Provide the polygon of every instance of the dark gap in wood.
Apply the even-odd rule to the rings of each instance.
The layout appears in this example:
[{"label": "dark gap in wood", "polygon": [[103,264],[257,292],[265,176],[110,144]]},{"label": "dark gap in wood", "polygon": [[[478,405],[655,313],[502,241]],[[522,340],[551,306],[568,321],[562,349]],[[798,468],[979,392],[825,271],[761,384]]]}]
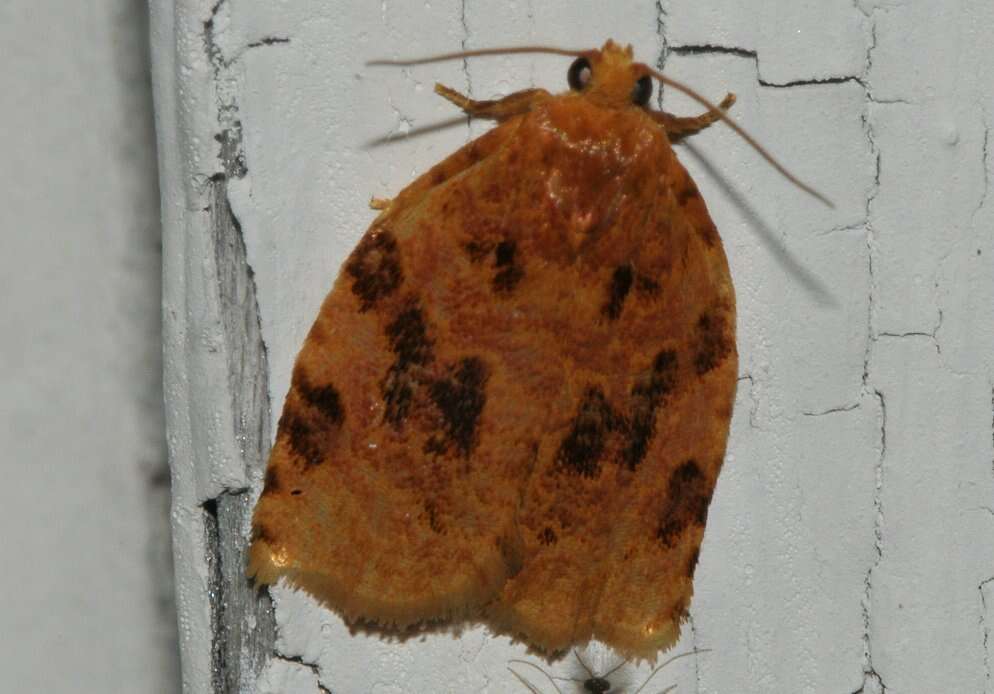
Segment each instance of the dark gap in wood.
[{"label": "dark gap in wood", "polygon": [[[210,180],[210,213],[220,308],[228,365],[229,395],[233,414],[232,427],[242,455],[247,477],[255,488],[260,488],[270,446],[270,411],[267,352],[262,337],[254,274],[248,262],[241,226],[232,211],[226,190],[227,176],[219,175]],[[226,694],[252,690],[256,678],[274,653],[276,629],[271,599],[267,591],[256,589],[245,573],[251,516],[256,496],[247,489],[227,491],[204,505],[208,526],[208,557],[213,635],[212,654],[212,683],[215,694]]]}]

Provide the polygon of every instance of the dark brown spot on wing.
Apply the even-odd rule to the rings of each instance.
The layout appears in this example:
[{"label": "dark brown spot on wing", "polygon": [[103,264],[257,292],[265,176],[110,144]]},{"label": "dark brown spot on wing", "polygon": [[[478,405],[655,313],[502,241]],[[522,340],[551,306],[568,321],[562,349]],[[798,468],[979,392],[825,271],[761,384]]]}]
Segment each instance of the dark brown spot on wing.
[{"label": "dark brown spot on wing", "polygon": [[714,247],[719,239],[719,235],[717,229],[712,221],[708,218],[703,218],[696,226],[700,236],[708,247]]},{"label": "dark brown spot on wing", "polygon": [[331,384],[319,386],[313,385],[298,364],[293,371],[292,385],[303,401],[315,409],[318,417],[324,419],[327,424],[334,425],[342,425],[345,415],[340,396],[336,388]]},{"label": "dark brown spot on wing", "polygon": [[695,460],[689,459],[680,465],[673,473],[668,483],[667,498],[661,513],[656,535],[657,540],[667,548],[672,548],[684,529],[692,525],[704,526],[707,518],[707,512],[712,492],[711,486]]},{"label": "dark brown spot on wing", "polygon": [[636,288],[638,292],[649,295],[657,295],[660,290],[660,285],[658,281],[644,275],[638,275],[636,278]]},{"label": "dark brown spot on wing", "polygon": [[385,405],[384,410],[384,420],[396,426],[400,425],[407,418],[413,398],[415,383],[408,372],[391,368],[382,384],[382,393]]},{"label": "dark brown spot on wing", "polygon": [[690,556],[687,563],[685,573],[688,578],[692,579],[694,575],[695,570],[699,557],[699,547],[695,547]]},{"label": "dark brown spot on wing", "polygon": [[497,271],[493,279],[493,288],[496,293],[510,293],[525,275],[523,269],[516,261],[516,243],[511,240],[503,240],[496,245],[494,251],[495,258],[494,265]]},{"label": "dark brown spot on wing", "polygon": [[423,504],[425,518],[430,529],[437,534],[444,534],[445,530],[440,520],[437,506],[434,502],[428,501]]},{"label": "dark brown spot on wing", "polygon": [[676,382],[677,360],[676,352],[672,350],[662,350],[655,358],[650,373],[635,383],[632,389],[632,406],[629,421],[627,442],[622,452],[622,461],[629,469],[634,471],[644,458],[655,431],[656,413],[664,397],[673,390]]},{"label": "dark brown spot on wing", "polygon": [[352,292],[360,300],[360,313],[369,310],[382,298],[392,294],[401,284],[402,274],[397,243],[392,233],[384,229],[373,229],[365,235],[351,255],[345,266],[345,270],[352,279]]},{"label": "dark brown spot on wing", "polygon": [[497,244],[495,248],[495,267],[507,267],[513,264],[516,251],[516,242],[509,240],[504,240]]},{"label": "dark brown spot on wing", "polygon": [[476,240],[472,240],[463,244],[463,247],[469,257],[471,262],[476,263],[482,262],[494,249],[495,244],[488,242]]},{"label": "dark brown spot on wing", "polygon": [[253,525],[251,535],[251,542],[261,541],[271,545],[275,542],[275,536],[271,530],[266,526],[258,523]]},{"label": "dark brown spot on wing", "polygon": [[545,527],[538,535],[539,542],[544,545],[552,545],[556,544],[558,540],[557,535],[553,529],[549,527]]},{"label": "dark brown spot on wing", "polygon": [[345,419],[345,413],[338,390],[331,384],[315,386],[299,364],[294,370],[291,385],[291,392],[297,398],[288,400],[278,426],[278,434],[285,438],[292,452],[299,456],[307,466],[319,465],[324,461]]},{"label": "dark brown spot on wing", "polygon": [[412,300],[386,328],[386,334],[395,359],[381,384],[381,392],[385,403],[384,420],[396,426],[400,425],[408,415],[417,381],[412,371],[429,363],[432,359],[432,343],[428,336],[424,314],[417,302]]},{"label": "dark brown spot on wing", "polygon": [[602,308],[602,313],[611,320],[616,320],[620,316],[625,300],[633,285],[634,275],[631,266],[626,264],[616,268],[609,283],[607,300]]},{"label": "dark brown spot on wing", "polygon": [[724,312],[720,311],[702,313],[696,327],[696,344],[695,367],[697,373],[702,375],[712,370],[730,355],[734,349],[733,338],[730,334],[727,318]]},{"label": "dark brown spot on wing", "polygon": [[676,192],[676,199],[679,206],[684,207],[692,200],[701,196],[694,182],[687,176],[685,178],[684,185],[679,188]]},{"label": "dark brown spot on wing", "polygon": [[717,230],[707,213],[706,206],[695,183],[688,176],[684,176],[683,186],[676,191],[676,202],[684,211],[701,238],[708,247],[714,247],[719,239]]},{"label": "dark brown spot on wing", "polygon": [[561,443],[556,456],[557,468],[567,472],[585,477],[596,477],[600,472],[600,460],[604,454],[608,436],[614,431],[624,425],[622,419],[617,416],[599,388],[590,388],[585,393],[569,431]]},{"label": "dark brown spot on wing", "polygon": [[411,365],[424,365],[430,362],[432,358],[432,343],[428,337],[425,318],[422,310],[416,301],[411,301],[387,327],[386,332],[390,345],[390,349],[396,356],[396,363],[400,368],[405,368]]},{"label": "dark brown spot on wing", "polygon": [[331,431],[317,429],[313,424],[311,419],[306,415],[301,413],[288,403],[285,407],[279,423],[279,429],[280,435],[285,437],[290,449],[309,467],[320,465],[324,461],[326,452],[331,444]]},{"label": "dark brown spot on wing", "polygon": [[485,388],[488,377],[487,368],[481,359],[474,357],[463,359],[447,376],[433,382],[429,389],[429,395],[443,416],[444,438],[441,442],[433,438],[433,452],[444,452],[450,444],[454,444],[463,456],[467,456],[476,443],[479,420],[486,402]]},{"label": "dark brown spot on wing", "polygon": [[271,466],[266,470],[264,486],[262,491],[262,495],[267,495],[278,494],[282,488],[275,468]]},{"label": "dark brown spot on wing", "polygon": [[600,472],[600,464],[603,460],[622,465],[634,472],[645,457],[654,435],[657,412],[676,385],[677,353],[671,349],[659,351],[648,370],[637,376],[631,389],[627,413],[620,412],[610,405],[600,388],[588,388],[568,433],[561,443],[556,456],[556,469],[587,477],[596,477]]}]

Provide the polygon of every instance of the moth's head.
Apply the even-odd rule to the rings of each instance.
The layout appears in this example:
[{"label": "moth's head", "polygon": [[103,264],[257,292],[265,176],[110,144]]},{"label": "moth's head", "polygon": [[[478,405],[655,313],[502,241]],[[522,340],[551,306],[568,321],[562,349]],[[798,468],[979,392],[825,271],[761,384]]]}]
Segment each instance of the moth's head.
[{"label": "moth's head", "polygon": [[[683,121],[685,132],[695,132],[701,129],[705,118],[724,121],[787,179],[830,207],[834,207],[830,200],[792,174],[748,134],[723,113],[725,107],[714,104],[686,85],[642,63],[635,63],[631,46],[622,47],[609,39],[600,50],[571,50],[546,46],[523,46],[479,49],[441,54],[424,58],[404,60],[375,60],[367,64],[406,66],[479,56],[536,53],[551,54],[574,57],[567,74],[571,89],[599,105],[614,108],[647,108],[652,95],[652,81],[655,79],[682,92],[708,109],[708,114],[695,118],[679,118],[660,112],[651,114],[665,127],[665,122],[676,123]],[[443,87],[441,93],[465,108],[472,100]],[[507,96],[499,102],[478,102],[487,106],[518,98],[518,105],[527,105],[529,100],[520,97],[536,90],[529,90]],[[514,113],[513,109],[505,109],[504,113]]]},{"label": "moth's head", "polygon": [[602,105],[619,108],[628,106],[647,107],[651,98],[653,85],[652,76],[646,65],[633,62],[633,51],[630,45],[623,47],[609,39],[600,50],[591,50],[582,52],[571,65],[567,74],[568,82],[571,89]]}]

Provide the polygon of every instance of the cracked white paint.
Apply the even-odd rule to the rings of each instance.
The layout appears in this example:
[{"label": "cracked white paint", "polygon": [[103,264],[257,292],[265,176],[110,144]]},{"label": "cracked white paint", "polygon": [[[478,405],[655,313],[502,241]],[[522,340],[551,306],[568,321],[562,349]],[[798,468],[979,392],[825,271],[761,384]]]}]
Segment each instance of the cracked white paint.
[{"label": "cracked white paint", "polygon": [[801,80],[820,80],[845,76],[861,76],[864,67],[865,41],[870,30],[865,17],[851,0],[821,0],[817,3],[803,2],[765,2],[744,4],[735,0],[710,0],[706,2],[689,2],[685,0],[663,0],[662,5],[670,19],[667,23],[667,38],[671,45],[693,45],[727,47],[755,51],[759,56],[759,77],[764,83],[781,84]]},{"label": "cracked white paint", "polygon": [[279,658],[274,658],[266,667],[257,679],[255,686],[255,694],[283,694],[297,692],[319,692],[319,685],[317,675],[314,669],[298,662],[289,661]]},{"label": "cracked white paint", "polygon": [[[477,0],[331,5],[315,0],[203,3],[186,0],[174,26],[160,16],[158,41],[173,41],[175,75],[159,75],[177,97],[164,125],[164,197],[175,240],[167,249],[167,274],[192,270],[175,238],[192,248],[202,235],[195,181],[216,172],[217,108],[237,102],[247,174],[227,184],[255,275],[263,336],[268,349],[274,427],[296,353],[340,264],[372,218],[368,197],[389,195],[487,125],[476,122],[371,148],[374,139],[416,130],[458,115],[430,90],[437,80],[484,99],[535,84],[562,90],[567,62],[549,57],[512,57],[395,69],[367,68],[365,60],[505,44],[548,43],[573,47],[597,46],[607,37],[634,43],[638,55],[716,99],[731,90],[740,97],[731,114],[798,174],[837,203],[831,210],[793,189],[726,128],[714,127],[678,149],[707,200],[728,252],[739,300],[740,381],[727,460],[710,514],[695,586],[692,619],[677,649],[710,648],[658,675],[683,692],[878,692],[991,691],[988,637],[994,560],[993,508],[994,210],[990,94],[994,93],[994,57],[982,48],[994,9],[986,0],[941,3],[858,0],[806,3],[778,0],[751,5],[723,0],[635,2],[618,11],[593,2],[519,0],[497,11]],[[509,657],[528,658],[522,648],[474,626],[398,643],[350,631],[306,595],[277,586],[278,653],[258,691],[282,681],[287,691],[316,691],[317,682],[333,692],[523,691],[505,668]],[[178,490],[176,521],[188,685],[198,691],[204,634],[196,513],[190,413],[218,411],[187,385],[210,369],[209,344],[177,340],[174,328],[170,377],[171,432]],[[199,34],[214,9],[213,44],[223,55],[223,76],[213,71]],[[189,276],[184,310],[195,313],[210,305]],[[662,103],[675,113],[697,112],[686,99],[666,93]],[[624,668],[625,681],[638,683],[649,668]],[[545,668],[571,677],[572,665],[562,660]]]}]

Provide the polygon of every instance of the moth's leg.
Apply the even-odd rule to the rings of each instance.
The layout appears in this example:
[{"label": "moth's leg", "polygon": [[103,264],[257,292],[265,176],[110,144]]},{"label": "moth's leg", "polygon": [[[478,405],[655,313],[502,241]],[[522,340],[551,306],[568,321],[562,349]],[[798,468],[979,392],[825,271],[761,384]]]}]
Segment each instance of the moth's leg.
[{"label": "moth's leg", "polygon": [[516,92],[498,100],[474,100],[452,89],[441,84],[435,84],[435,92],[450,101],[471,116],[475,117],[502,120],[510,117],[528,112],[537,103],[549,97],[549,93],[542,89],[529,89]]},{"label": "moth's leg", "polygon": [[681,139],[687,136],[695,134],[711,125],[720,119],[719,111],[727,111],[735,102],[736,96],[729,92],[719,105],[719,110],[711,110],[695,117],[678,117],[663,111],[650,111],[651,116],[664,127],[671,140]]},{"label": "moth's leg", "polygon": [[369,207],[374,210],[384,210],[388,208],[392,203],[392,199],[388,198],[379,198],[374,196],[370,199],[369,203]]}]

